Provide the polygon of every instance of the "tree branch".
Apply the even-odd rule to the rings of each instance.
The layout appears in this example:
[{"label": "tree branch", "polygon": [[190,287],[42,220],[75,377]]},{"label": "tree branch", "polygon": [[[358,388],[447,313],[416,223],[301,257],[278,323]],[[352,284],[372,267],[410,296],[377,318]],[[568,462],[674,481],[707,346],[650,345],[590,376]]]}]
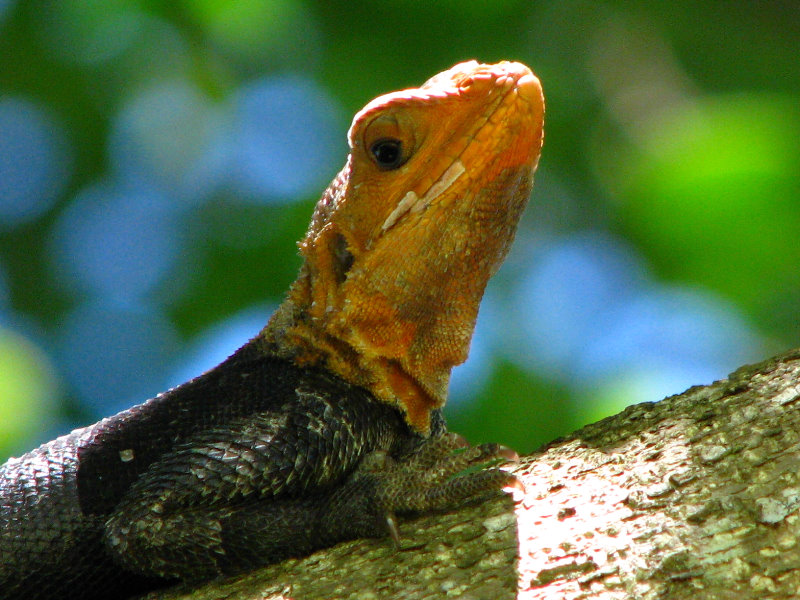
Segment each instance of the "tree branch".
[{"label": "tree branch", "polygon": [[149,596],[152,600],[250,599],[283,598],[497,598],[661,598],[796,598],[800,587],[800,481],[800,349],[759,364],[740,368],[727,379],[658,402],[634,405],[617,415],[584,428],[524,459],[516,471],[527,489],[515,503],[503,496],[447,514],[427,515],[401,524],[402,546],[396,551],[387,540],[360,540],[339,545],[303,559],[287,561],[238,578],[209,584],[182,595],[180,590]]}]

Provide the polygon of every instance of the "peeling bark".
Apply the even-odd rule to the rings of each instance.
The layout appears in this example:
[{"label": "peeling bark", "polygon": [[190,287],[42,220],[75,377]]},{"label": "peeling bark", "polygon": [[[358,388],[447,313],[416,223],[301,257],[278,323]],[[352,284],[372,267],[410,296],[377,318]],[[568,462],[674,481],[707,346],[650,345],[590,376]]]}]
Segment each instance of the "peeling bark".
[{"label": "peeling bark", "polygon": [[153,594],[150,599],[382,598],[567,599],[797,598],[800,594],[800,480],[800,349],[757,365],[740,368],[727,379],[658,402],[633,405],[619,414],[586,427],[524,459],[516,470],[527,490],[515,501],[503,496],[444,515],[428,515],[401,524],[402,546],[396,551],[386,540],[359,540],[223,582],[214,582],[193,591]]}]

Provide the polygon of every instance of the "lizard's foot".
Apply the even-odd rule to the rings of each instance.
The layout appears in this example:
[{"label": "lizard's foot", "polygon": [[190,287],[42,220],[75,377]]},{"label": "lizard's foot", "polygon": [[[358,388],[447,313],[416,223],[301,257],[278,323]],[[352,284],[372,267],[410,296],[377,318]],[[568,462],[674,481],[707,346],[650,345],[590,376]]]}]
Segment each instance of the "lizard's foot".
[{"label": "lizard's foot", "polygon": [[360,530],[360,535],[378,536],[387,533],[398,543],[395,514],[449,509],[471,500],[480,499],[507,487],[520,488],[521,484],[516,476],[498,467],[518,460],[517,454],[509,448],[496,444],[469,446],[460,435],[448,433],[424,442],[413,452],[397,459],[382,451],[376,451],[366,456],[341,491],[332,497],[330,506],[338,514],[348,514],[353,526]]}]

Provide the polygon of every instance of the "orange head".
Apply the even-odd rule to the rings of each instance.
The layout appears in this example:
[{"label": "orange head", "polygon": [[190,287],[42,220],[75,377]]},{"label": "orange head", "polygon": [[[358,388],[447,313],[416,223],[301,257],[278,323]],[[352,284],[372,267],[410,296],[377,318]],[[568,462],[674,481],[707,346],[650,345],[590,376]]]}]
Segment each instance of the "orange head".
[{"label": "orange head", "polygon": [[305,264],[287,299],[263,333],[282,353],[300,364],[319,364],[354,384],[368,388],[378,399],[397,405],[415,429],[427,432],[430,410],[444,404],[451,368],[465,360],[485,285],[504,258],[513,239],[518,220],[528,200],[542,144],[544,101],[539,81],[524,64],[508,62],[490,65],[469,61],[430,78],[422,87],[386,94],[367,104],[354,118],[348,137],[351,150],[346,165],[317,204],[307,235],[299,244]]}]

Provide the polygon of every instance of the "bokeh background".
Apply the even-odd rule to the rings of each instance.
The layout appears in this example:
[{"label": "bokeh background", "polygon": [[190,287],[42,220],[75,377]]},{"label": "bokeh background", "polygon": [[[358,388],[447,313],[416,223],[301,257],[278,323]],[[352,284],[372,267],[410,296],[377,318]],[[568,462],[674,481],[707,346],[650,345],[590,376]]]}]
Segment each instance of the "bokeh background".
[{"label": "bokeh background", "polygon": [[544,82],[548,106],[545,147],[532,199],[511,255],[486,294],[469,362],[455,371],[447,414],[452,426],[473,441],[500,440],[523,452],[634,402],[652,401],[719,378],[741,365],[800,343],[800,5],[795,0],[756,3],[731,1],[611,2],[506,0],[370,1],[210,0],[0,0],[0,460],[153,395],[214,365],[260,330],[300,266],[294,244],[305,231],[313,204],[346,157],[345,134],[352,114],[377,94],[415,85],[458,61],[514,59],[528,63]]}]

